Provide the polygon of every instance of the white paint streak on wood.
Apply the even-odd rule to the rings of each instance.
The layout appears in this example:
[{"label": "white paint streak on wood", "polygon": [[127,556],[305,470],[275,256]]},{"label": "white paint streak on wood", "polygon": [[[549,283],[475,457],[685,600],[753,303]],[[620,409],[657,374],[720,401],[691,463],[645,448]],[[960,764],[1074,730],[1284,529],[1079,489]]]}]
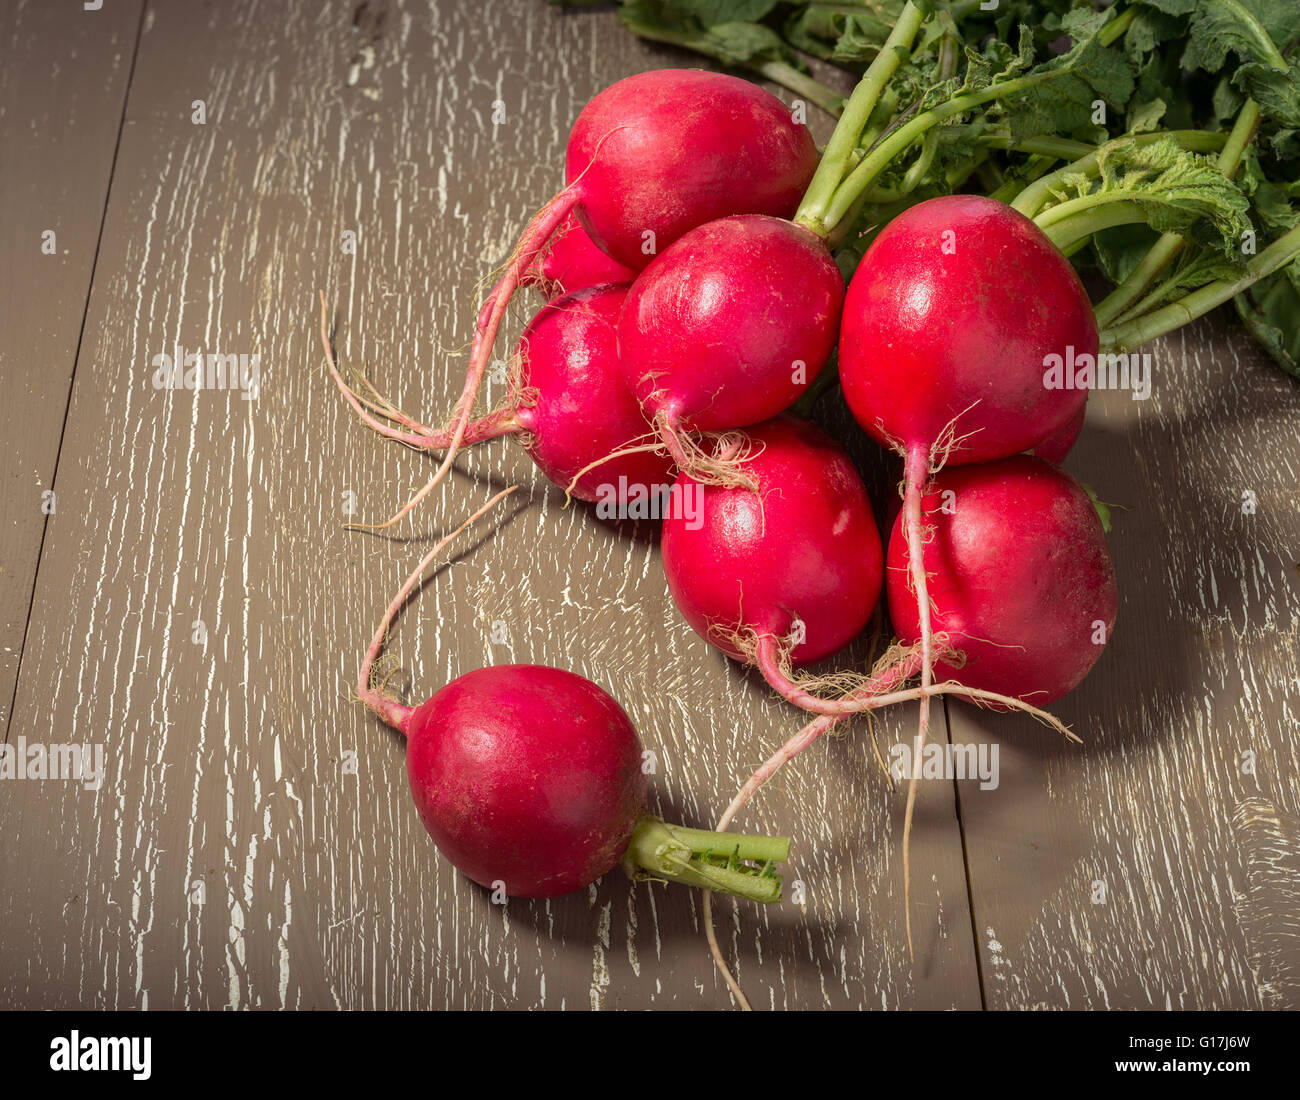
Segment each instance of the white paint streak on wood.
[{"label": "white paint streak on wood", "polygon": [[[1255,976],[1250,928],[1237,904],[1251,873],[1233,823],[1238,806],[1262,797],[1284,817],[1300,810],[1295,774],[1300,626],[1295,568],[1300,520],[1292,459],[1300,428],[1300,395],[1241,334],[1203,322],[1156,346],[1156,393],[1140,413],[1123,394],[1093,395],[1086,431],[1066,464],[1104,498],[1132,509],[1116,512],[1111,544],[1120,581],[1121,607],[1113,641],[1082,687],[1052,708],[1086,739],[1082,749],[1065,749],[1017,718],[986,716],[958,704],[949,707],[956,730],[1002,743],[1002,785],[995,793],[961,788],[977,920],[995,925],[1011,965],[995,965],[984,945],[989,1007],[1258,1009],[1270,994]],[[1249,487],[1259,496],[1256,515],[1242,515],[1240,493]],[[1107,886],[1105,904],[1091,901],[1094,881]],[[1242,769],[1245,749],[1257,755],[1254,775]],[[1281,998],[1288,1008],[1297,1006],[1292,988]]]},{"label": "white paint streak on wood", "polygon": [[[415,415],[437,420],[457,394],[480,290],[532,212],[560,186],[563,137],[582,103],[612,79],[665,62],[602,15],[566,19],[544,5],[387,3],[384,31],[351,31],[348,6],[261,5],[241,0],[203,24],[159,6],[142,46],[72,406],[60,485],[60,535],[46,547],[14,729],[70,729],[113,747],[112,789],[96,800],[69,790],[24,790],[0,807],[5,832],[24,836],[38,821],[49,844],[6,849],[0,915],[12,953],[0,959],[0,1005],[244,1008],[728,1007],[731,999],[707,958],[695,895],[609,874],[586,895],[498,907],[436,854],[410,803],[400,740],[348,699],[348,684],[375,617],[423,548],[504,483],[526,487],[434,574],[394,629],[389,650],[413,699],[488,661],[531,660],[567,666],[605,686],[624,704],[662,764],[652,784],[651,808],[695,826],[710,823],[749,771],[802,723],[753,677],[703,644],[673,611],[648,531],[598,524],[586,506],[563,509],[519,448],[503,440],[466,452],[447,492],[428,502],[396,541],[341,531],[340,494],[355,490],[364,520],[386,513],[427,478],[433,462],[362,431],[324,377],[315,332],[315,289],[324,287],[336,319],[338,352]],[[718,924],[751,998],[774,1007],[971,1007],[979,1001],[951,789],[923,790],[914,845],[919,965],[908,966],[901,919],[901,795],[885,789],[860,722],[848,738],[828,738],[773,781],[737,824],[796,837],[792,869],[808,886],[806,906],[718,906]],[[187,349],[261,353],[261,398],[152,391],[149,358],[180,341]],[[879,723],[885,744],[906,736],[916,716],[903,711]],[[875,452],[832,411],[856,455],[881,475]],[[376,60],[347,88],[349,58],[368,44]],[[210,103],[206,128],[187,120],[196,84]],[[516,339],[535,298],[513,310],[506,341]],[[206,650],[188,641],[194,616],[208,623]],[[505,100],[508,123],[492,129],[491,99]],[[343,229],[359,234],[355,257],[339,252]],[[507,644],[490,643],[494,618],[508,623]],[[193,905],[188,890],[201,880],[208,901]],[[343,774],[344,753],[356,752],[357,775]]]},{"label": "white paint streak on wood", "polygon": [[1236,805],[1232,822],[1245,867],[1245,890],[1232,898],[1243,926],[1251,969],[1265,1008],[1292,1008],[1300,998],[1300,817],[1279,814],[1275,806],[1264,798],[1249,798]]}]

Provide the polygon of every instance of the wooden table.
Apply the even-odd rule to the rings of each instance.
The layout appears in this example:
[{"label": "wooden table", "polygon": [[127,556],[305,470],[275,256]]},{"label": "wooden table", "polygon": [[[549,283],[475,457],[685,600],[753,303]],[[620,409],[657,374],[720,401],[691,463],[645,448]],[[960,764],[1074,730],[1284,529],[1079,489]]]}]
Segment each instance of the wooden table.
[{"label": "wooden table", "polygon": [[[581,895],[500,906],[443,862],[419,824],[407,791],[401,740],[348,698],[357,658],[387,598],[431,541],[506,483],[525,487],[425,585],[390,640],[416,697],[491,661],[554,662],[594,679],[621,700],[660,762],[651,800],[666,816],[706,826],[762,757],[802,723],[755,678],[708,649],[671,607],[649,524],[620,528],[564,501],[505,440],[466,453],[452,482],[394,539],[342,531],[349,499],[359,518],[380,518],[429,476],[433,462],[361,429],[325,377],[315,329],[317,288],[335,305],[341,359],[368,371],[404,408],[437,419],[458,391],[480,288],[529,216],[559,186],[564,138],[582,103],[617,77],[693,60],[634,41],[609,13],[565,16],[539,2],[106,0],[102,8],[8,0],[0,36],[0,454],[0,730],[7,741],[99,743],[107,753],[103,787],[33,779],[0,782],[0,1007],[725,1008],[733,1003],[706,955],[696,895],[611,874]],[[940,711],[939,737],[1000,743],[1001,784],[923,783],[913,847],[917,958],[909,962],[902,926],[901,799],[875,768],[866,723],[814,747],[740,816],[745,829],[791,833],[803,904],[720,906],[720,938],[756,1006],[791,1008],[1300,1008],[1300,671],[1299,390],[1222,317],[1157,344],[1153,398],[1098,394],[1069,467],[1119,509],[1111,541],[1123,594],[1116,636],[1092,676],[1055,709],[1087,742],[1073,749],[1031,722],[954,705]],[[153,388],[154,356],[184,350],[261,356],[259,396]],[[883,503],[893,474],[832,396],[818,414],[849,446]],[[882,747],[908,737],[916,716],[907,708],[877,721]],[[513,313],[512,340],[537,299]]]}]

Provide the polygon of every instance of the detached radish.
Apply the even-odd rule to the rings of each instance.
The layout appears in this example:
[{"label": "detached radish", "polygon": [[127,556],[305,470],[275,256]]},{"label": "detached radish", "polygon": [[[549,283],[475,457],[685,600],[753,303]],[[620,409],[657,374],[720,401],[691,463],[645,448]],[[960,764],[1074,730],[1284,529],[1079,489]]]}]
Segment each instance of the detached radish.
[{"label": "detached radish", "polygon": [[452,534],[439,541],[410,576],[388,608],[362,660],[357,685],[360,697],[375,714],[407,736],[407,773],[420,818],[444,856],[473,881],[513,896],[551,897],[583,888],[620,863],[634,877],[672,880],[766,902],[779,901],[782,883],[771,866],[788,858],[788,838],[727,836],[669,825],[645,813],[647,783],[641,743],[626,714],[610,696],[590,681],[567,671],[534,665],[493,666],[460,676],[416,708],[407,706],[372,684],[372,670],[393,619],[433,559],[447,543],[509,493],[514,487],[499,493]]},{"label": "detached radish", "polygon": [[660,256],[634,282],[619,326],[620,360],[625,377],[677,465],[700,479],[719,484],[739,484],[733,464],[721,463],[696,448],[684,432],[742,428],[779,414],[806,392],[834,348],[844,291],[843,279],[823,240],[802,226],[777,218],[750,215],[725,218],[691,230]]},{"label": "detached radish", "polygon": [[849,458],[829,437],[809,423],[787,415],[748,430],[753,451],[738,462],[740,470],[755,481],[756,490],[701,485],[687,473],[679,475],[675,496],[699,503],[696,509],[675,508],[663,521],[661,545],[663,565],[670,592],[686,620],[701,636],[733,657],[754,663],[786,695],[784,667],[816,661],[837,651],[862,632],[879,598],[882,578],[882,550],[867,492]]},{"label": "detached radish", "polygon": [[[519,344],[504,406],[466,426],[465,441],[478,442],[504,435],[516,435],[546,477],[582,500],[611,499],[623,504],[629,496],[654,496],[672,484],[672,462],[649,447],[633,446],[646,437],[650,426],[622,379],[617,360],[617,322],[628,290],[608,285],[587,288],[557,299],[543,307],[528,326]],[[400,416],[390,403],[350,390],[339,376],[323,329],[330,370],[351,404],[368,424],[401,442],[421,448],[442,449],[450,444],[450,430],[435,431],[401,417],[397,429],[376,419],[365,406],[394,421]],[[437,481],[427,484],[401,511],[377,528],[390,525],[409,513],[433,488]]]},{"label": "detached radish", "polygon": [[524,277],[524,284],[538,286],[548,298],[555,298],[567,293],[602,284],[631,284],[637,272],[618,262],[597,247],[571,213],[558,230],[548,246],[538,257]]}]

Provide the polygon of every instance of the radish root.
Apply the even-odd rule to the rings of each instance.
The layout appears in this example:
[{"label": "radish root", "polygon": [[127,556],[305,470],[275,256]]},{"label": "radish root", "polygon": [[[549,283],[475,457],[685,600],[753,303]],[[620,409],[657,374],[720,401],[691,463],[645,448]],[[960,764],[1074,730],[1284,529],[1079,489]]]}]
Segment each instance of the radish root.
[{"label": "radish root", "polygon": [[[931,611],[923,553],[922,493],[931,473],[929,451],[915,445],[907,454],[903,528],[907,541],[912,582],[915,590],[919,615],[921,654],[921,688],[923,692],[919,706],[919,719],[912,760],[920,760],[926,742],[930,723],[930,689],[933,676],[933,665]],[[914,958],[910,903],[910,838],[920,771],[914,767],[908,784],[903,833],[903,859],[905,906],[905,926],[910,958]]]},{"label": "radish root", "polygon": [[[1014,698],[953,683],[943,683],[898,690],[901,673],[915,663],[914,647],[892,647],[877,663],[870,680],[838,704],[833,712],[820,714],[794,735],[762,764],[741,787],[716,824],[716,831],[725,832],[738,813],[781,768],[840,722],[858,712],[869,712],[894,704],[915,701],[927,703],[932,695],[958,694],[975,702],[981,701],[1022,710],[1062,733],[1070,742],[1081,743],[1080,739],[1052,715]],[[704,900],[704,918],[706,937],[713,959],[742,1008],[749,1011],[750,1006],[719,949],[712,921],[711,896],[706,890]],[[876,749],[876,757],[881,767],[886,768]]]},{"label": "radish root", "polygon": [[[363,375],[359,375],[359,382],[371,393],[369,397],[349,387],[338,370],[330,341],[326,300],[321,290],[321,337],[329,370],[340,391],[365,424],[384,436],[417,450],[441,450],[450,446],[455,435],[451,429],[433,430],[404,414]],[[461,442],[467,445],[510,434],[523,434],[515,417],[516,411],[529,394],[516,384],[511,386],[511,396],[506,405],[465,426]],[[411,511],[442,479],[436,475],[407,505],[387,521],[377,524],[349,523],[343,525],[350,529],[379,530],[393,525]],[[400,430],[375,418],[371,412],[402,426]]]},{"label": "radish root", "polygon": [[[329,346],[326,302],[321,291],[322,334],[332,375],[340,391],[363,422],[384,436],[426,450],[445,450],[445,454],[434,476],[402,509],[382,524],[348,524],[356,529],[382,530],[400,521],[445,479],[461,447],[485,439],[520,431],[511,402],[480,420],[471,423],[471,416],[509,300],[524,280],[526,273],[577,202],[577,190],[569,185],[536,214],[525,229],[506,264],[504,273],[479,309],[464,386],[443,432],[416,432],[392,427],[373,416],[356,392],[346,385],[337,369]],[[417,423],[380,397],[380,401],[388,407],[381,414],[406,427]]]},{"label": "radish root", "polygon": [[426,568],[448,544],[502,500],[517,490],[519,486],[511,486],[495,495],[454,530],[437,541],[401,587],[384,614],[358,668],[357,687],[359,699],[384,721],[404,733],[414,709],[386,693],[385,686],[392,670],[378,682],[374,682],[375,666],[380,657],[388,631],[396,615],[413,590],[417,587]]},{"label": "radish root", "polygon": [[[381,413],[388,419],[393,420],[412,430],[399,430],[373,417],[367,409],[367,403],[343,379],[337,367],[331,345],[326,299],[323,290],[320,291],[321,315],[320,335],[330,373],[339,390],[363,422],[381,435],[416,448],[425,449],[431,445],[432,431],[409,418],[392,416],[387,410]],[[374,387],[367,385],[374,392]]]},{"label": "radish root", "polygon": [[644,435],[635,437],[625,445],[583,467],[574,474],[565,488],[566,498],[566,506],[572,498],[573,491],[582,477],[589,472],[617,458],[637,453],[654,452],[664,452],[664,446],[653,433],[648,432]]},{"label": "radish root", "polygon": [[[328,329],[328,313],[324,294],[321,290],[321,337],[328,368],[339,390],[364,423],[380,434],[417,450],[431,451],[446,449],[451,439],[451,428],[433,429],[404,413],[389,399],[378,390],[364,373],[352,372],[367,392],[363,393],[347,384],[337,366]],[[468,425],[464,444],[471,444],[522,430],[513,422],[512,413],[526,401],[526,395],[515,391],[513,387],[507,405]],[[387,424],[374,417],[372,412],[392,423]],[[403,431],[391,425],[398,424]]]},{"label": "radish root", "polygon": [[679,471],[687,474],[699,483],[726,488],[742,488],[757,492],[759,487],[753,475],[743,469],[743,465],[755,452],[753,443],[743,431],[719,433],[700,433],[697,439],[694,433],[683,430],[668,413],[661,411],[652,419],[652,426]]},{"label": "radish root", "polygon": [[901,684],[919,671],[919,645],[893,645],[875,663],[870,674],[847,670],[814,676],[794,672],[791,641],[768,634],[760,637],[753,630],[734,633],[727,640],[753,665],[757,667],[770,687],[792,704],[813,713],[838,714],[851,712],[853,706],[845,701],[859,694],[889,669],[896,684]]}]

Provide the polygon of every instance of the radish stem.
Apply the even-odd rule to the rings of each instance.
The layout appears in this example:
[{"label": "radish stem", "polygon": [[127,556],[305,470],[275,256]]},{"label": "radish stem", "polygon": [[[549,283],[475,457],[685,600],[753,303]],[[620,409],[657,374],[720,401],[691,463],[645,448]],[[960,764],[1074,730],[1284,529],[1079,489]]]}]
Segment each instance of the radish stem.
[{"label": "radish stem", "polygon": [[766,78],[809,100],[829,114],[837,117],[842,113],[845,99],[841,93],[821,83],[812,77],[781,61],[764,61],[749,65],[754,71]]},{"label": "radish stem", "polygon": [[1149,219],[1141,205],[1130,200],[1116,198],[1105,200],[1098,199],[1093,195],[1048,209],[1047,213],[1068,207],[1073,208],[1055,220],[1036,222],[1044,233],[1062,252],[1066,252],[1093,235],[1106,229],[1128,224],[1144,223]]},{"label": "radish stem", "polygon": [[1300,257],[1300,225],[1279,238],[1247,264],[1243,275],[1238,278],[1211,282],[1169,305],[1105,331],[1100,335],[1103,348],[1132,349],[1179,328],[1231,299],[1261,279],[1276,272]]},{"label": "radish stem", "polygon": [[881,140],[847,176],[824,206],[810,207],[802,222],[811,230],[823,236],[846,216],[859,195],[871,186],[900,153],[916,139],[944,120],[991,101],[1045,82],[1056,74],[1048,72],[1028,75],[954,98],[915,117]]},{"label": "radish stem", "polygon": [[1077,175],[1094,176],[1099,173],[1100,156],[1116,144],[1127,141],[1141,146],[1170,136],[1187,152],[1201,153],[1216,152],[1224,148],[1228,140],[1226,133],[1191,130],[1166,131],[1162,130],[1121,137],[1097,147],[1087,154],[1042,177],[1024,189],[1011,204],[1013,208],[1033,219],[1049,200],[1053,188],[1059,185],[1063,177]]},{"label": "radish stem", "polygon": [[888,37],[854,90],[848,101],[795,217],[795,221],[824,239],[840,219],[827,217],[827,211],[849,168],[860,138],[868,125],[881,92],[908,53],[926,15],[910,0],[901,12]]},{"label": "radish stem", "polygon": [[782,879],[771,872],[771,865],[789,859],[790,838],[765,836],[732,835],[671,825],[647,814],[640,819],[624,853],[624,866],[634,878],[664,879],[709,890],[723,892],[767,905],[781,900]]}]

